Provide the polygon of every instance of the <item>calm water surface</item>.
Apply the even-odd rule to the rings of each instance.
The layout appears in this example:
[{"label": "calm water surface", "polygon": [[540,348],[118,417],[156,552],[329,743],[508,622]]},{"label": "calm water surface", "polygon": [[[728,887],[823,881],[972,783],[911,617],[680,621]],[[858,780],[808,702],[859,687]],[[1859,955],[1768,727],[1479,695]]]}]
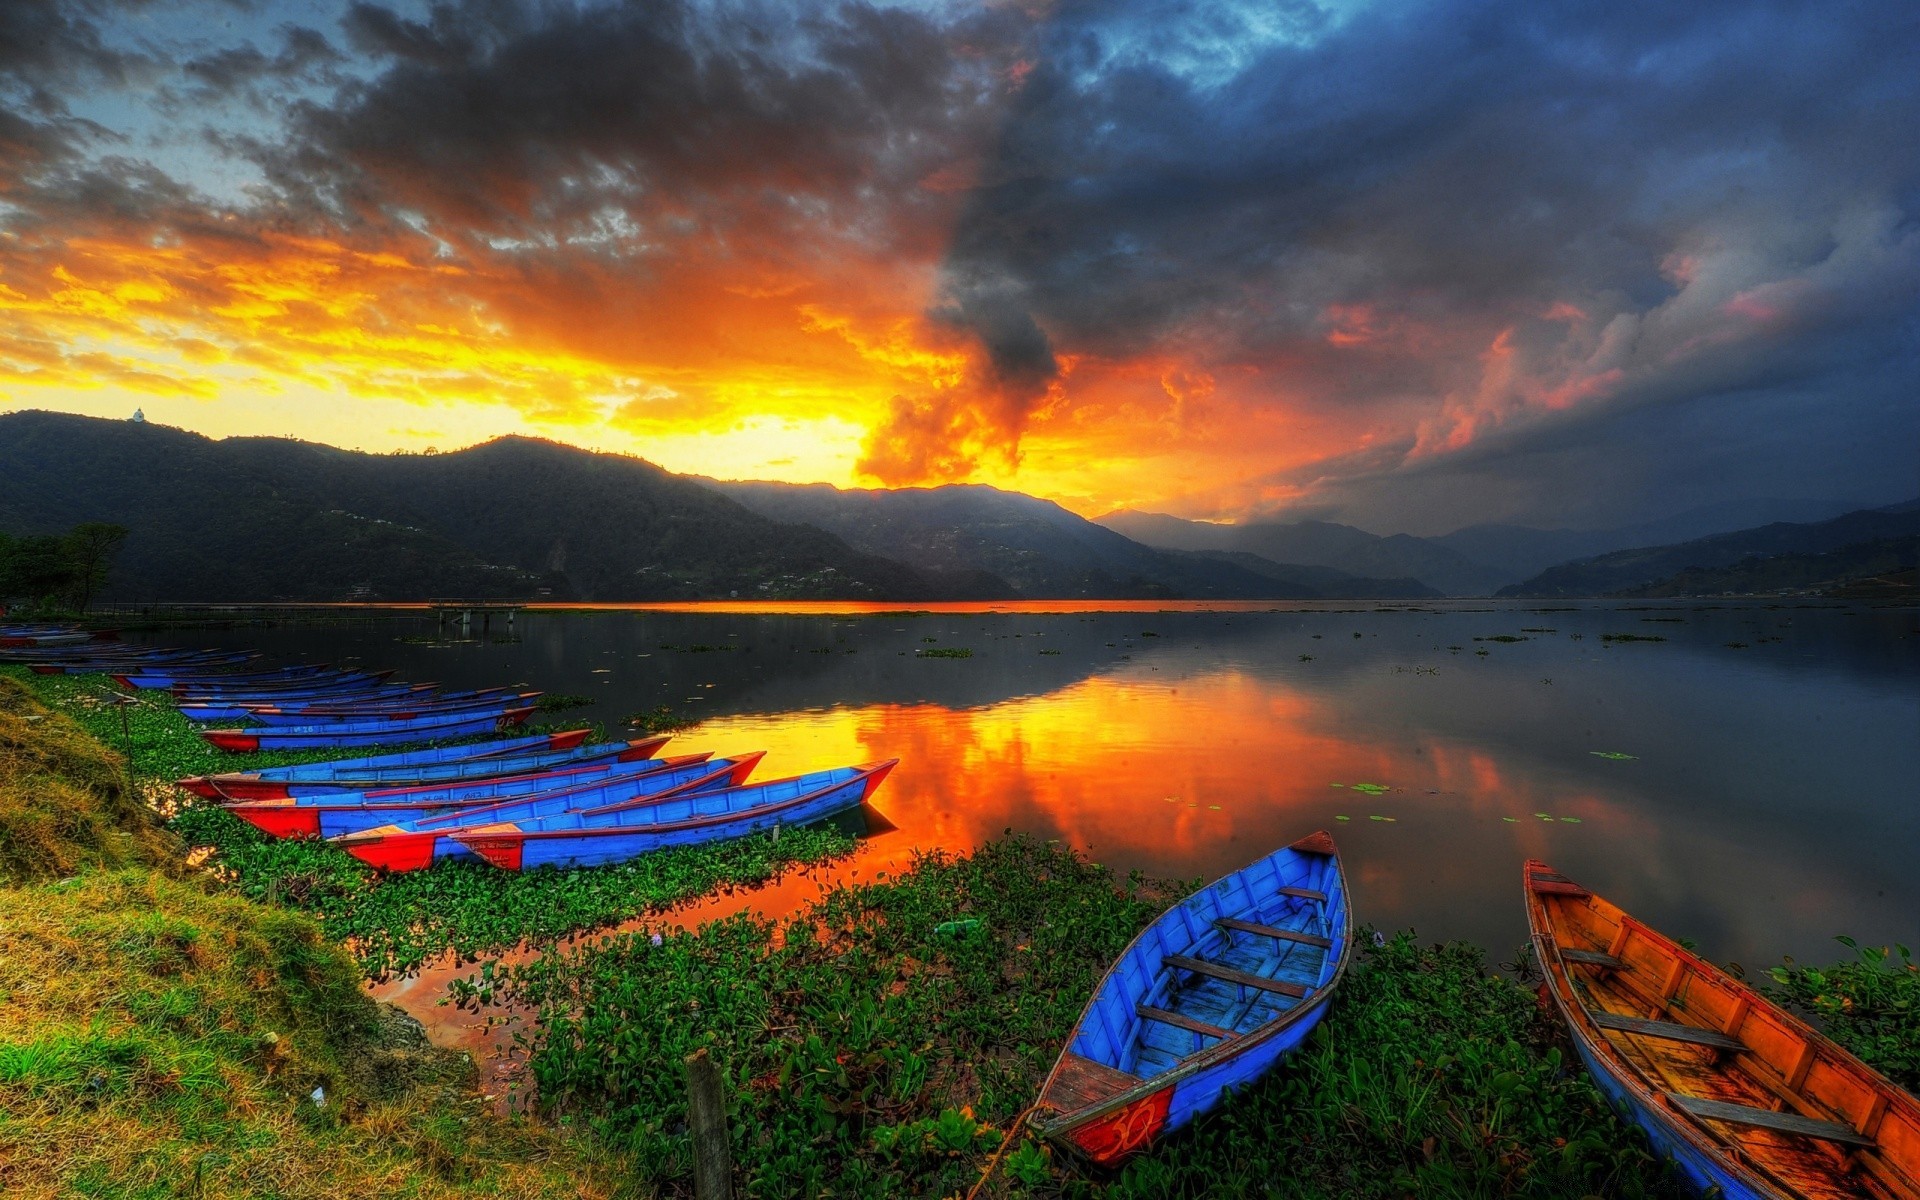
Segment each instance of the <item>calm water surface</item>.
[{"label": "calm water surface", "polygon": [[[1361,920],[1434,938],[1468,937],[1503,955],[1525,939],[1518,878],[1523,859],[1540,856],[1668,933],[1695,939],[1709,957],[1756,965],[1840,955],[1832,936],[1920,941],[1920,615],[1909,608],[1591,605],[1570,609],[1481,604],[1431,609],[1240,605],[954,606],[912,614],[858,611],[857,606],[682,606],[523,613],[512,641],[402,642],[437,635],[433,622],[414,615],[347,627],[251,629],[164,641],[254,646],[280,658],[357,660],[459,687],[511,682],[598,698],[579,714],[608,725],[664,704],[701,720],[675,737],[674,749],[770,750],[762,778],[893,756],[903,761],[875,799],[894,830],[876,833],[838,880],[904,867],[917,849],[964,849],[1009,829],[1062,840],[1121,870],[1212,878],[1312,829],[1330,828],[1345,851]],[[749,901],[771,911],[808,899],[821,880],[793,879]],[[932,649],[970,649],[969,658],[926,657]],[[1666,640],[1607,642],[1605,633]]]}]

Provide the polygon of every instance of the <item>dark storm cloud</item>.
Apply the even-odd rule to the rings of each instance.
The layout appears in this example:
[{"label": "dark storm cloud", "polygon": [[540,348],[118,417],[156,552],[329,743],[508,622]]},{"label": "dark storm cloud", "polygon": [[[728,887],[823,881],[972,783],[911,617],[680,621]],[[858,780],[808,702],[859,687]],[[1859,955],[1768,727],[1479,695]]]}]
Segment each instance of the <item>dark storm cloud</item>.
[{"label": "dark storm cloud", "polygon": [[[681,2],[571,9],[481,3],[436,6],[425,21],[409,20],[374,5],[355,5],[343,23],[354,46],[394,59],[388,71],[334,105],[306,104],[297,114],[293,147],[261,151],[271,178],[289,199],[363,217],[404,209],[445,225],[442,236],[539,237],[554,219],[615,205],[660,236],[673,235],[665,225],[723,220],[702,198],[763,192],[749,205],[761,219],[796,225],[840,219],[911,223],[912,184],[943,161],[956,134],[977,131],[986,70],[969,46],[999,35],[1004,18],[975,18],[963,29],[911,12],[849,4],[802,11],[774,5],[709,8]],[[899,207],[892,213],[861,192],[876,186]]]},{"label": "dark storm cloud", "polygon": [[[1908,3],[1666,4],[1447,0],[1369,8],[1316,37],[1283,39],[1223,69],[1223,44],[1187,6],[1147,3],[1065,4],[1042,36],[1032,74],[948,254],[946,312],[1024,374],[1026,403],[1038,404],[1056,352],[1121,357],[1172,339],[1204,342],[1216,364],[1287,365],[1284,382],[1349,408],[1445,399],[1449,415],[1406,443],[1407,453],[1532,437],[1514,411],[1566,407],[1573,419],[1637,403],[1679,404],[1730,388],[1815,387],[1824,365],[1865,353],[1912,385],[1920,375],[1905,328],[1919,281],[1920,9]],[[1830,395],[1831,420],[1884,419],[1883,411]],[[1518,385],[1503,399],[1482,361],[1509,356]],[[1756,342],[1728,332],[1736,318],[1765,329]]]}]

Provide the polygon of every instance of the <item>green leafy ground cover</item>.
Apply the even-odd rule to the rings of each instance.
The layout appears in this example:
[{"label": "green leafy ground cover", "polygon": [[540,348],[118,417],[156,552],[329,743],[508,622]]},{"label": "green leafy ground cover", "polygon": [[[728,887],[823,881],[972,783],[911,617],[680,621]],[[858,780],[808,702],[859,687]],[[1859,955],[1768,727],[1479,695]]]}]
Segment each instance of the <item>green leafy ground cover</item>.
[{"label": "green leafy ground cover", "polygon": [[811,912],[779,925],[742,916],[663,941],[625,935],[480,978],[468,1002],[528,1004],[540,1013],[530,1066],[546,1103],[629,1151],[641,1176],[665,1190],[683,1190],[689,1166],[683,1088],[676,1072],[660,1068],[706,1046],[730,1081],[736,1161],[749,1196],[955,1194],[968,1188],[1004,1135],[1019,1137],[999,1185],[1032,1196],[1224,1196],[1673,1195],[1637,1132],[1618,1121],[1567,1054],[1527,988],[1488,972],[1479,950],[1459,945],[1421,949],[1409,933],[1367,949],[1320,1033],[1294,1062],[1226,1108],[1109,1177],[1087,1175],[1015,1129],[1099,976],[1137,930],[1182,890],[1122,879],[1061,848],[1017,838],[986,845],[968,859],[931,854],[895,881],[836,890]]}]

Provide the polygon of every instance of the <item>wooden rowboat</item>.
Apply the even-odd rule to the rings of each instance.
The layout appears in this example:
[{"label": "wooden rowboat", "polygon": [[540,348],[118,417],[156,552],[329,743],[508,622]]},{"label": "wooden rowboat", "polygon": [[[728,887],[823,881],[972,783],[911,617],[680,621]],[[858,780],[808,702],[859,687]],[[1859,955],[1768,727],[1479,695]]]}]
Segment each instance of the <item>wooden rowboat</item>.
[{"label": "wooden rowboat", "polygon": [[1920,1200],[1920,1103],[1838,1046],[1723,972],[1547,866],[1531,860],[1525,866],[1526,900],[1535,953],[1545,976],[1545,986],[1567,1022],[1575,1044],[1602,1093],[1646,1130],[1658,1153],[1672,1158],[1694,1187],[1728,1199],[1861,1197]]},{"label": "wooden rowboat", "polygon": [[586,743],[591,730],[582,729],[553,734],[524,736],[482,744],[397,752],[359,758],[180,779],[178,785],[208,798],[238,801],[356,792],[380,788],[416,786],[526,773],[561,766],[610,759],[633,760],[651,757],[670,740],[669,734],[625,742]]},{"label": "wooden rowboat", "polygon": [[518,871],[544,866],[567,868],[613,864],[668,846],[702,844],[741,837],[787,825],[804,826],[859,806],[869,798],[899,761],[893,759],[756,784],[702,792],[679,790],[661,798],[648,797],[507,822],[481,829],[453,829],[448,836],[496,866]]},{"label": "wooden rowboat", "polygon": [[1102,1165],[1112,1165],[1216,1105],[1224,1094],[1256,1079],[1299,1047],[1324,1014],[1350,957],[1352,920],[1344,874],[1332,838],[1323,830],[1208,885],[1162,915],[1128,946],[1102,981],[1046,1082],[1031,1122],[1039,1133]]},{"label": "wooden rowboat", "polygon": [[337,748],[425,741],[497,732],[523,724],[534,710],[531,705],[498,711],[484,710],[473,714],[457,713],[404,720],[372,720],[321,725],[202,730],[200,737],[220,749],[235,753],[268,750]]}]

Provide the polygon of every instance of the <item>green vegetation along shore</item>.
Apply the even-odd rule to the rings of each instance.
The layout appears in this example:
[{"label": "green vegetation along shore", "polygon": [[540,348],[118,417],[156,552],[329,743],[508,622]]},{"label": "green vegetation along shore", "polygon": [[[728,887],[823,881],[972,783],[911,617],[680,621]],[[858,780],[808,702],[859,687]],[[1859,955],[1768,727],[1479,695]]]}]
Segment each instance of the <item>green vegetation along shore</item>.
[{"label": "green vegetation along shore", "polygon": [[[1000,1152],[987,1194],[1045,1196],[1661,1196],[1677,1194],[1639,1135],[1604,1106],[1525,982],[1489,969],[1481,950],[1370,934],[1327,1022],[1292,1064],[1111,1177],[1090,1175],[1022,1135],[1017,1122],[1104,966],[1138,929],[1187,887],[1115,875],[1060,846],[1011,837],[963,857],[928,855],[900,877],[832,891],[818,906],[779,922],[742,915],[657,940],[642,932],[575,940],[506,969],[483,961],[455,991],[461,1004],[530,1012],[526,1049],[541,1105],[536,1119],[487,1112],[465,1055],[427,1046],[417,1022],[365,999],[362,980],[411,969],[445,951],[478,960],[523,943],[536,947],[851,850],[847,835],[823,829],[716,849],[655,855],[626,869],[518,876],[454,864],[384,882],[324,845],[273,842],[165,782],[219,763],[163,698],[112,707],[99,682],[3,670],[0,676],[0,1192],[10,1196],[678,1196],[691,1194],[682,1058],[705,1047],[727,1077],[737,1185],[746,1196],[962,1195]],[[1920,1083],[1920,978],[1904,949],[1863,948],[1846,965],[1775,970],[1772,992],[1824,1021],[1836,1038],[1910,1088]]]}]

